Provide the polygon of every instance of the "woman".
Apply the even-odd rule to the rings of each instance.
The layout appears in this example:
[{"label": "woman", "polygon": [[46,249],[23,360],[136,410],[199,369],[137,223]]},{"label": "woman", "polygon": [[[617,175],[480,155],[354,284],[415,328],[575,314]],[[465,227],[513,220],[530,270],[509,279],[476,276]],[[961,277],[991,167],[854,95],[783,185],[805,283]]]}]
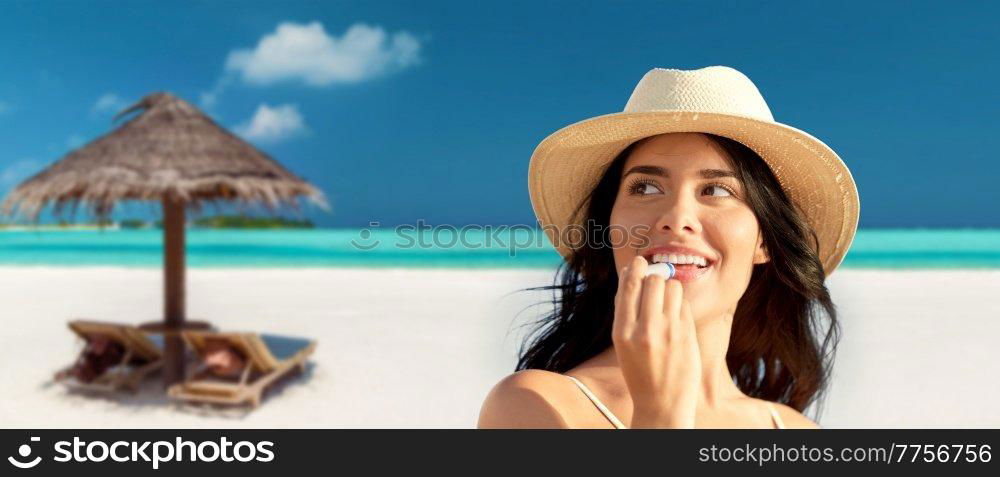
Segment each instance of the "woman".
[{"label": "woman", "polygon": [[[826,387],[838,334],[836,311],[823,281],[843,259],[856,231],[859,203],[853,179],[840,158],[821,141],[795,128],[775,122],[759,91],[747,77],[730,67],[708,67],[694,71],[654,69],[639,82],[623,113],[601,116],[569,126],[544,139],[532,157],[529,182],[533,207],[548,236],[565,259],[552,316],[541,322],[540,332],[521,356],[517,372],[495,385],[481,409],[480,427],[814,428],[818,425],[800,412],[819,399]],[[668,280],[646,272],[651,263],[673,262],[677,274]]]}]

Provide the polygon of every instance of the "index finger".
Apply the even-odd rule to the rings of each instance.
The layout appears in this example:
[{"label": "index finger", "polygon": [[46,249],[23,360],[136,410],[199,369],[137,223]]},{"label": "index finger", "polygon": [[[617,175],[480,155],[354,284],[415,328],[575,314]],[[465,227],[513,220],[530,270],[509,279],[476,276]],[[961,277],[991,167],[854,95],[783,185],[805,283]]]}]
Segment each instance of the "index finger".
[{"label": "index finger", "polygon": [[634,326],[636,319],[642,287],[642,282],[647,266],[646,261],[642,256],[637,256],[630,263],[623,272],[616,295],[613,327],[612,332],[614,337],[620,333],[630,333]]}]

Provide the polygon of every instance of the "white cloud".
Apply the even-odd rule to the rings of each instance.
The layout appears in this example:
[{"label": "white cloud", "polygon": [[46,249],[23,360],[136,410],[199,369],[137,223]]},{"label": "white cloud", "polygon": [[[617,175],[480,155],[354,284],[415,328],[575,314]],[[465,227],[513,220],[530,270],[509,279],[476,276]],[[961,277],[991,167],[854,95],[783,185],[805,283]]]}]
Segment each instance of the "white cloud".
[{"label": "white cloud", "polygon": [[14,188],[20,182],[38,172],[43,168],[44,164],[38,160],[32,159],[22,159],[6,166],[0,172],[0,193],[5,193]]},{"label": "white cloud", "polygon": [[271,107],[266,104],[261,104],[249,121],[235,127],[235,131],[246,139],[267,142],[276,142],[290,138],[305,132],[306,128],[303,118],[296,105],[288,104]]},{"label": "white cloud", "polygon": [[71,149],[75,149],[79,147],[85,143],[86,139],[83,135],[74,133],[68,137],[66,142],[67,146]]},{"label": "white cloud", "polygon": [[200,105],[205,109],[209,109],[214,108],[224,87],[224,83],[220,80],[213,86],[211,90],[200,93]]},{"label": "white cloud", "polygon": [[413,35],[405,31],[400,31],[390,34],[380,27],[359,23],[352,25],[339,37],[329,35],[320,22],[314,21],[307,24],[284,22],[278,25],[275,31],[262,37],[255,48],[235,50],[229,53],[225,67],[228,72],[236,73],[248,84],[265,85],[283,81],[301,81],[310,86],[320,87],[338,83],[354,83],[394,72],[420,63],[420,41]]},{"label": "white cloud", "polygon": [[114,93],[106,93],[97,100],[92,108],[94,112],[101,113],[117,113],[129,106],[129,103],[116,94]]}]

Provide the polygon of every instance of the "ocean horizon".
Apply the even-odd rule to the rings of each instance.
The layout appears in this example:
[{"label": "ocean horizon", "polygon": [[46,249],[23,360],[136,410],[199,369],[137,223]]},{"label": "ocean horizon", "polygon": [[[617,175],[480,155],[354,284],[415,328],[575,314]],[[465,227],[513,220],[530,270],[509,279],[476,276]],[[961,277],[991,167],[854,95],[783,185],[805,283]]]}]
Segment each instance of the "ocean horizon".
[{"label": "ocean horizon", "polygon": [[[191,229],[187,231],[187,264],[192,267],[355,267],[388,268],[555,268],[562,259],[539,230],[513,228],[498,237],[482,230],[470,230],[459,234],[452,228],[432,233],[400,235],[395,230],[375,229]],[[39,230],[0,230],[0,266],[96,266],[159,267],[162,263],[162,232],[157,229]],[[930,268],[1000,268],[1000,229],[860,229],[841,267],[847,268],[913,269]]]}]

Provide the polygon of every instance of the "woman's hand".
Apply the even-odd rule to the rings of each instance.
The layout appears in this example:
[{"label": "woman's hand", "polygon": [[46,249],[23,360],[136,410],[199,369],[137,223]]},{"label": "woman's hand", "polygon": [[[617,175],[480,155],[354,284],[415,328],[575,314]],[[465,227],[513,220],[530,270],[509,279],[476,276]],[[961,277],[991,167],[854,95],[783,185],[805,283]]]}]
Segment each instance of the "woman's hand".
[{"label": "woman's hand", "polygon": [[687,301],[683,299],[683,288],[678,280],[665,280],[656,274],[645,277],[647,266],[646,259],[638,255],[623,271],[615,301],[615,314],[612,337],[619,363],[634,406],[631,428],[651,427],[694,428],[696,402],[700,394],[701,364],[693,318]]}]

